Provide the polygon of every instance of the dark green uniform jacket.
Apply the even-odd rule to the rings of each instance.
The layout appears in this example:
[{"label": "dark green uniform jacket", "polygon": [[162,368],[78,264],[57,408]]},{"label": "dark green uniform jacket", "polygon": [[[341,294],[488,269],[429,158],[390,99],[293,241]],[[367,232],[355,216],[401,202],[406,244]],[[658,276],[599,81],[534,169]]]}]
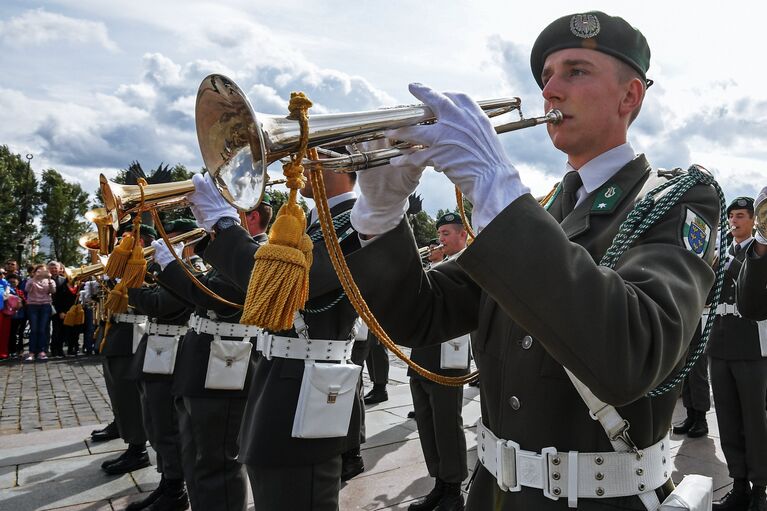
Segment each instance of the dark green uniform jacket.
[{"label": "dark green uniform jacket", "polygon": [[[599,422],[592,420],[587,408],[563,370],[565,365],[602,400],[615,406],[630,423],[630,435],[640,449],[657,443],[668,431],[679,391],[651,399],[644,395],[681,368],[714,277],[711,267],[714,242],[710,242],[702,258],[684,247],[684,228],[689,208],[710,226],[709,241],[719,218],[719,200],[713,187],[697,185],[625,253],[613,271],[598,265],[651,172],[645,157],[640,155],[617,172],[603,187],[591,193],[561,222],[552,215],[561,210],[558,196],[547,213],[530,194],[517,198],[493,220],[459,258],[424,273],[409,226],[405,221],[364,248],[364,264],[352,268],[365,298],[395,342],[407,345],[438,343],[473,331],[473,350],[480,373],[482,421],[498,437],[519,442],[521,449],[539,452],[550,445],[561,451],[597,452],[614,450]],[[489,472],[481,467],[472,487],[467,506],[474,510],[567,509],[567,499],[549,500],[538,489],[524,488],[519,492],[502,492]],[[637,497],[606,500],[578,499],[579,509],[645,509]],[[620,191],[609,207],[598,208],[609,185]]]},{"label": "dark green uniform jacket", "polygon": [[[266,467],[310,465],[323,461],[359,445],[360,408],[356,399],[354,405],[347,437],[319,439],[298,439],[291,436],[292,428],[304,367],[303,360],[258,357],[255,369],[240,437],[240,460],[247,465]],[[221,232],[209,245],[204,255],[205,260],[239,285],[244,292],[247,288],[257,245],[251,241],[243,229],[235,226]],[[309,299],[304,307],[308,310],[320,310],[336,301],[341,296],[342,288],[330,261],[323,238],[314,243],[309,289]],[[310,338],[348,340],[357,314],[346,297],[324,312],[304,314]],[[349,234],[347,225],[337,229],[339,236],[347,235],[341,244],[345,254],[360,247],[356,232]],[[347,200],[330,209],[333,217],[352,208],[354,200]],[[314,223],[307,231],[310,236],[317,233],[319,225]],[[298,337],[292,329],[279,335]]]},{"label": "dark green uniform jacket", "polygon": [[[148,315],[152,323],[173,325],[185,325],[192,311],[190,307],[160,285],[155,286],[138,288],[128,290],[129,298],[129,305],[135,308],[138,313]],[[153,381],[172,381],[173,375],[168,375],[148,373],[144,373],[143,368],[147,345],[148,335],[145,334],[142,339],[132,360],[132,369],[133,377],[140,380]]]},{"label": "dark green uniform jacket", "polygon": [[[758,327],[756,321],[730,314],[715,317],[708,346],[708,354],[712,357],[725,360],[757,360],[762,359]],[[727,304],[735,304],[737,291],[736,284],[741,269],[746,258],[749,246],[734,256],[733,260],[725,271],[724,281],[721,298],[721,302]]]},{"label": "dark green uniform jacket", "polygon": [[745,260],[739,276],[738,283],[737,303],[739,312],[742,316],[756,321],[767,320],[767,255],[757,259],[754,253],[754,245],[753,242],[747,251],[747,256]]},{"label": "dark green uniform jacket", "polygon": [[[250,365],[243,390],[211,390],[204,388],[210,351],[210,343],[214,340],[211,334],[199,333],[190,329],[182,341],[177,357],[173,383],[173,395],[192,397],[246,397],[252,373],[255,349],[252,353]],[[172,261],[157,277],[159,282],[179,298],[195,309],[195,314],[208,319],[207,311],[213,311],[217,317],[216,321],[232,323],[239,323],[242,310],[222,303],[199,289],[188,277],[177,261]],[[198,280],[221,297],[231,302],[240,304],[244,303],[245,293],[233,282],[217,271],[213,269],[203,275],[199,276]],[[252,243],[257,245],[265,241],[265,236]],[[223,341],[235,338],[222,337]]]}]

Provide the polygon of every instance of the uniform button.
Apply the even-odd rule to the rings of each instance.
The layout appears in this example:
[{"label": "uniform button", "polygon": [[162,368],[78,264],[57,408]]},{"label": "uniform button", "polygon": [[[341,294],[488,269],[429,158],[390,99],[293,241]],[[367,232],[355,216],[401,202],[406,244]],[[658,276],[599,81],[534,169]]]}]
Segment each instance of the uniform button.
[{"label": "uniform button", "polygon": [[521,402],[520,401],[516,396],[513,396],[509,398],[509,403],[512,409],[515,410],[519,410],[521,406]]},{"label": "uniform button", "polygon": [[533,341],[532,337],[528,335],[526,335],[522,340],[522,348],[526,350],[530,349],[532,345]]}]

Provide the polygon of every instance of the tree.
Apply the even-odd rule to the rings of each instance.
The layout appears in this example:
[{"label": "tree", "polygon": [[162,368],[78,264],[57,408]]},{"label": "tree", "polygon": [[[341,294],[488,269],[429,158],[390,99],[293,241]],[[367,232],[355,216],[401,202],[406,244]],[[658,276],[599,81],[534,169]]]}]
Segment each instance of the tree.
[{"label": "tree", "polygon": [[40,210],[39,194],[37,188],[38,184],[33,171],[28,161],[23,161],[21,155],[11,153],[7,146],[3,145],[0,149],[0,260],[4,261],[11,258],[19,258],[19,247],[29,248],[38,237],[38,232],[33,220]]},{"label": "tree", "polygon": [[[287,202],[289,195],[288,191],[272,190],[267,190],[264,194],[269,196],[270,202],[272,208],[273,214],[267,229],[269,229],[274,222],[281,206]],[[298,203],[302,208],[307,216],[307,223],[309,220],[309,209],[305,200],[299,196]]]},{"label": "tree", "polygon": [[41,221],[42,227],[42,232],[51,239],[52,249],[50,256],[66,265],[79,264],[82,260],[78,242],[79,237],[88,230],[88,223],[80,220],[88,209],[88,195],[78,184],[68,183],[54,168],[43,171],[41,187],[41,193],[44,204]]},{"label": "tree", "polygon": [[418,246],[421,247],[428,245],[429,241],[437,237],[436,221],[429,216],[425,211],[421,211],[416,214],[409,217],[411,226]]}]

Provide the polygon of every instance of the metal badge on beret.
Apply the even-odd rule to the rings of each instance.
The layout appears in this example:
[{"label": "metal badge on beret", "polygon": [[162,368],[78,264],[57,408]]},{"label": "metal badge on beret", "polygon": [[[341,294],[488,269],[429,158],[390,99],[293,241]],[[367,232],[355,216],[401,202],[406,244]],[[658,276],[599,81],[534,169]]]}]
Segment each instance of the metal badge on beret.
[{"label": "metal badge on beret", "polygon": [[601,26],[599,20],[596,15],[588,13],[584,14],[577,14],[573,15],[570,21],[570,30],[575,36],[586,39],[594,37],[599,34]]}]

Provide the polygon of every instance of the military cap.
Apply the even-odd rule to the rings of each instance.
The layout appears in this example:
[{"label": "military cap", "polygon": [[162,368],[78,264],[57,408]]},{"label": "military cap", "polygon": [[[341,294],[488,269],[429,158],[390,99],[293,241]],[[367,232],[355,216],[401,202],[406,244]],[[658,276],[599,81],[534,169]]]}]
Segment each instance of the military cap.
[{"label": "military cap", "polygon": [[738,197],[733,200],[727,208],[726,213],[729,214],[732,210],[739,209],[744,209],[749,210],[752,214],[754,211],[754,199],[750,197]]},{"label": "military cap", "polygon": [[455,224],[462,225],[463,223],[461,217],[456,213],[446,213],[439,218],[436,223],[436,227],[437,229],[444,225],[449,224]]},{"label": "military cap", "polygon": [[271,207],[272,206],[272,202],[270,194],[268,192],[264,192],[263,196],[261,200],[261,203]]},{"label": "military cap", "polygon": [[[151,237],[155,239],[157,238],[157,234],[156,230],[152,226],[145,224],[140,224],[140,235],[145,236]],[[117,232],[117,236],[121,236],[127,233],[132,232],[133,228],[133,224],[129,222],[121,225]]]},{"label": "military cap", "polygon": [[544,29],[535,41],[531,54],[531,67],[533,75],[539,86],[543,88],[541,76],[546,58],[556,51],[572,48],[580,48],[596,50],[621,60],[636,70],[649,87],[653,81],[645,79],[650,63],[650,50],[647,42],[642,33],[620,17],[610,16],[600,11],[591,11],[584,13],[568,15],[555,20]]},{"label": "military cap", "polygon": [[162,226],[166,232],[183,233],[191,231],[198,228],[197,222],[193,219],[187,218],[181,218],[167,223]]}]

